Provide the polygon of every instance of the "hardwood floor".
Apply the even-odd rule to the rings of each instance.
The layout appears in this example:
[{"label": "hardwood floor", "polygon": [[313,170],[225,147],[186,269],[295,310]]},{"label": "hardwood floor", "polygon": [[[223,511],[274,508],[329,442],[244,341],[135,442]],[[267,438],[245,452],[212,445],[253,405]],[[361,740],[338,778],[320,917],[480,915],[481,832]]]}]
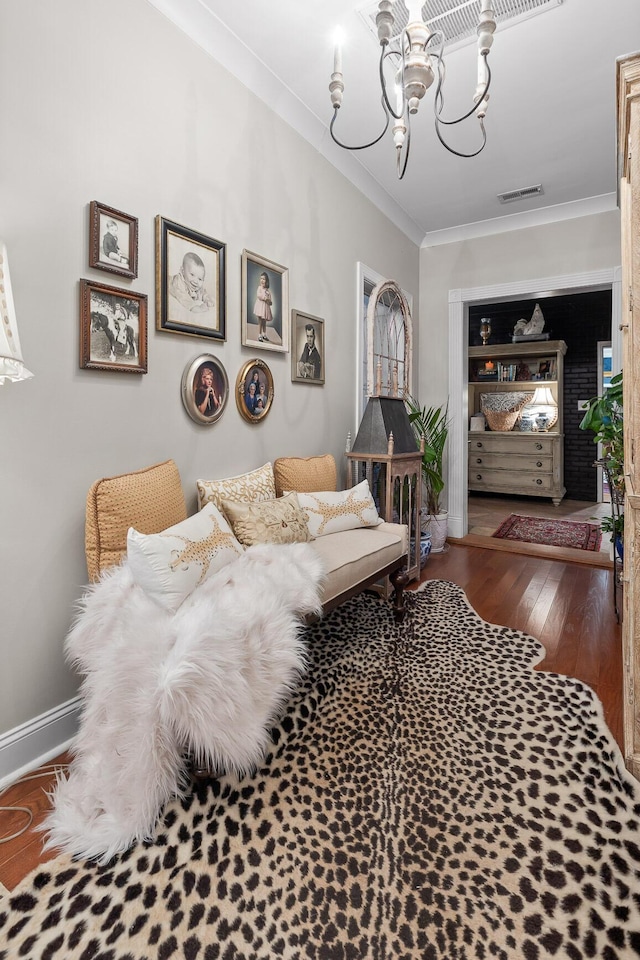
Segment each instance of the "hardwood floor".
[{"label": "hardwood floor", "polygon": [[[618,744],[622,745],[622,678],[621,633],[612,606],[612,570],[550,557],[525,556],[461,542],[448,544],[444,553],[430,556],[422,574],[422,579],[445,579],[459,584],[480,616],[487,621],[516,628],[533,635],[544,644],[547,654],[539,669],[561,672],[579,678],[593,687],[603,703],[605,718]],[[46,813],[48,802],[45,791],[51,787],[54,775],[42,779],[14,785],[0,797],[0,806],[22,805],[30,807],[35,815],[32,825],[21,837],[0,845],[0,896],[3,887],[10,891],[35,867],[55,854],[42,852],[42,835],[35,829]],[[12,834],[25,822],[25,814],[0,812],[0,837]],[[59,760],[68,763],[69,757],[64,755]]]}]

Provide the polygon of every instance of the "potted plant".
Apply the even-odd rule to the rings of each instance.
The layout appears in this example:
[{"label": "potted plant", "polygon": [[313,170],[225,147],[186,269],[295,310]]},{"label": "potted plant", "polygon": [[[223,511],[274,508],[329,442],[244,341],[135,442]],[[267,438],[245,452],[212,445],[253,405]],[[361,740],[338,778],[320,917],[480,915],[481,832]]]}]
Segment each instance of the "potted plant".
[{"label": "potted plant", "polygon": [[[624,499],[624,443],[623,420],[623,377],[621,373],[611,378],[610,385],[602,395],[591,399],[587,403],[580,428],[594,432],[594,442],[602,445],[602,465],[606,472],[611,488],[610,492],[613,501],[622,504]],[[624,529],[624,514],[614,511],[614,516],[601,519],[601,530],[610,534],[621,558]]]},{"label": "potted plant", "polygon": [[444,487],[443,464],[443,457],[449,429],[448,404],[429,408],[421,407],[413,397],[406,394],[405,398],[409,419],[418,440],[424,439],[424,451],[422,457],[423,503],[422,512],[425,519],[423,529],[431,535],[431,552],[435,553],[443,551],[447,535],[448,512],[443,509],[442,496]]}]

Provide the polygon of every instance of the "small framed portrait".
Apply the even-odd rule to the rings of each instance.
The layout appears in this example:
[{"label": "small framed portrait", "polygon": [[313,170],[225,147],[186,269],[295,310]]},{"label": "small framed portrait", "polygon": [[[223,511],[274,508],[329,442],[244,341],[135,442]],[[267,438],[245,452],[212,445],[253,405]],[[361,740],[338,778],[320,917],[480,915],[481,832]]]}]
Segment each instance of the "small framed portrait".
[{"label": "small framed portrait", "polygon": [[324,321],[317,317],[292,309],[291,319],[292,367],[292,382],[323,385],[325,378]]},{"label": "small framed portrait", "polygon": [[89,266],[117,274],[132,279],[138,276],[138,219],[97,201],[91,201],[90,206],[89,245]]},{"label": "small framed portrait", "polygon": [[147,373],[147,296],[129,290],[107,286],[83,279],[80,282],[80,367],[85,369],[111,370],[135,373]]},{"label": "small framed portrait", "polygon": [[289,349],[288,342],[288,269],[282,266],[248,251],[242,250],[242,345],[255,348],[286,353]]},{"label": "small framed portrait", "polygon": [[227,373],[222,363],[211,354],[201,354],[186,366],[182,377],[181,390],[183,403],[188,414],[196,422],[202,424],[213,424],[221,417],[228,399],[229,387]]},{"label": "small framed portrait", "polygon": [[236,382],[236,402],[241,416],[249,423],[258,423],[264,419],[269,411],[274,397],[273,377],[268,366],[261,359],[253,359],[244,364],[239,373]]},{"label": "small framed portrait", "polygon": [[225,341],[226,337],[226,244],[158,216],[156,220],[156,325],[158,330]]}]

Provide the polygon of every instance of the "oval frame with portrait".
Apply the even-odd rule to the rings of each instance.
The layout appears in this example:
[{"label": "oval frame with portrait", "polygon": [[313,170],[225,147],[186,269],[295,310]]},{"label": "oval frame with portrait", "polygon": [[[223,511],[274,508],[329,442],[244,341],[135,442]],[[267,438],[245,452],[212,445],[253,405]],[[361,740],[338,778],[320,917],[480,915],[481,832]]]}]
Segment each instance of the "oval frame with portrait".
[{"label": "oval frame with portrait", "polygon": [[[219,419],[224,411],[229,395],[229,384],[226,370],[218,358],[210,354],[200,354],[186,366],[182,376],[181,393],[184,406],[191,419],[200,424],[211,425]],[[206,376],[208,370],[211,376]]]},{"label": "oval frame with portrait", "polygon": [[[271,407],[274,397],[274,387],[272,374],[266,363],[260,359],[256,358],[246,362],[241,369],[236,379],[236,401],[239,412],[245,421],[254,424],[262,422],[266,417]],[[259,401],[263,405],[258,409]],[[257,387],[252,391],[253,384]]]}]

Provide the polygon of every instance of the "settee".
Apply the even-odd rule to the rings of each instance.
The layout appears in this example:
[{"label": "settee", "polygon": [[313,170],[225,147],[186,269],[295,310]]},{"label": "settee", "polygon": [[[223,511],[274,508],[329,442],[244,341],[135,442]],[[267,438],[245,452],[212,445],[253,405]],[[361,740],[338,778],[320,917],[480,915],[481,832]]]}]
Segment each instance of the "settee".
[{"label": "settee", "polygon": [[[95,481],[89,490],[86,506],[85,541],[87,566],[90,581],[95,581],[104,570],[119,562],[127,553],[128,532],[131,527],[143,535],[158,534],[186,520],[188,513],[178,467],[172,459],[144,469]],[[391,589],[387,588],[397,620],[402,620],[404,613],[403,591],[407,581],[405,570],[407,565],[408,533],[405,525],[383,522],[374,514],[375,520],[367,526],[358,515],[349,529],[338,529],[330,534],[314,537],[310,544],[321,559],[325,574],[321,598],[323,613],[327,612],[357,593],[388,577]],[[331,455],[305,458],[280,458],[249,473],[219,480],[197,480],[197,490],[200,510],[210,503],[223,510],[231,511],[233,503],[257,504],[256,511],[266,502],[292,491],[304,495],[336,491],[337,475],[335,460]],[[347,526],[338,516],[337,522],[330,520],[327,528]],[[346,517],[346,507],[331,510]]]},{"label": "settee", "polygon": [[254,769],[269,749],[271,728],[308,662],[302,625],[383,576],[392,577],[395,615],[402,618],[407,546],[406,527],[380,521],[366,481],[347,491],[336,491],[336,468],[332,456],[306,459],[288,458],[241,476],[197,482],[199,510],[189,516],[177,466],[172,460],[139,471],[96,481],[88,493],[86,515],[86,558],[90,581],[65,644],[65,655],[82,677],[80,727],[73,743],[69,777],[58,780],[46,826],[49,846],[104,862],[136,841],[152,836],[162,806],[183,790],[190,774],[199,777]]}]

